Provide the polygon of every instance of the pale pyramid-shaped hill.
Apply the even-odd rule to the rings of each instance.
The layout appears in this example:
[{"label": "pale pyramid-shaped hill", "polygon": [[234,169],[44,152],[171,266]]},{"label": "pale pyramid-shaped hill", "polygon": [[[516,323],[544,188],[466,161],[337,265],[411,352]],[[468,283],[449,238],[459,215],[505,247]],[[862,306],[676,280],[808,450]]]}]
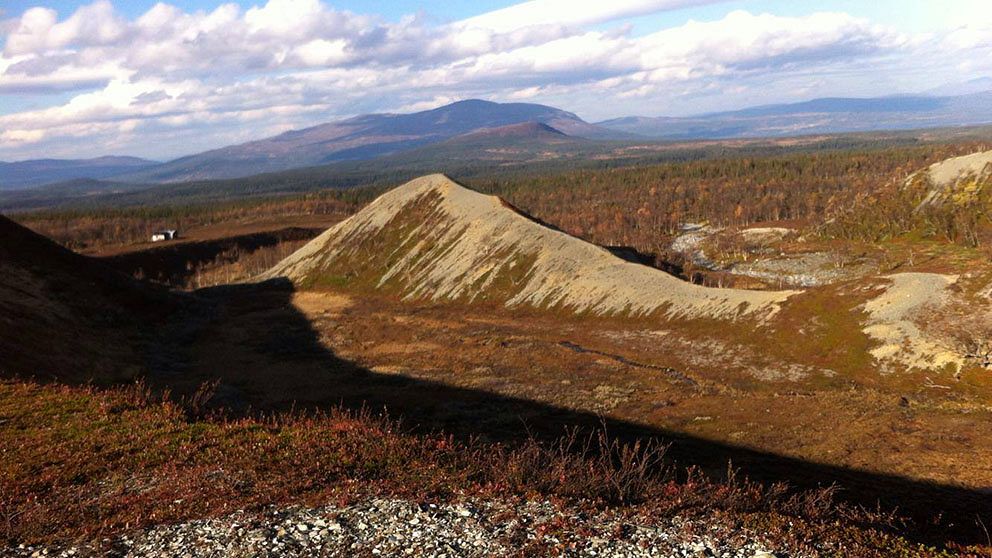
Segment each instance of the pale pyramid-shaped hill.
[{"label": "pale pyramid-shaped hill", "polygon": [[992,182],[992,150],[947,159],[933,164],[927,168],[913,174],[907,179],[907,187],[922,180],[922,186],[927,189],[927,195],[916,209],[931,205],[939,205],[951,200],[963,201],[977,195],[983,188],[987,188]]},{"label": "pale pyramid-shaped hill", "polygon": [[543,225],[522,214],[501,199],[469,190],[443,175],[435,174],[415,179],[382,195],[356,214],[328,230],[264,274],[262,279],[286,276],[302,287],[329,285],[391,290],[410,298],[499,301],[509,307],[524,305],[542,308],[557,308],[600,315],[661,316],[672,318],[734,318],[747,315],[760,320],[773,315],[792,291],[776,292],[710,288],[688,283],[659,270],[620,259],[605,249]]},{"label": "pale pyramid-shaped hill", "polygon": [[944,186],[968,177],[979,178],[992,174],[992,151],[984,151],[944,160],[930,166],[926,172],[933,184],[937,186]]}]

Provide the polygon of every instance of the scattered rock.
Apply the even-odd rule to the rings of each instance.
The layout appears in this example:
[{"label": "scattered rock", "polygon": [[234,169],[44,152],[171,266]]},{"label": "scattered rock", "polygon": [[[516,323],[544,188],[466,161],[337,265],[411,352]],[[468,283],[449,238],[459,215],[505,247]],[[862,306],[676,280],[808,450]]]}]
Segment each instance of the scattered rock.
[{"label": "scattered rock", "polygon": [[[543,548],[548,556],[635,558],[640,557],[666,557],[776,558],[765,549],[767,541],[749,540],[736,533],[722,541],[714,524],[703,519],[668,518],[653,524],[631,524],[628,519],[606,511],[594,516],[545,502],[471,501],[448,505],[426,504],[397,499],[371,499],[346,507],[272,509],[259,515],[239,512],[229,516],[156,527],[103,542],[101,546],[80,546],[60,548],[22,546],[0,549],[0,556],[15,558],[40,557],[93,557],[110,555],[121,558],[226,557],[230,556],[285,557],[415,556],[482,557],[533,555],[535,548]],[[548,530],[553,525],[568,525],[565,529]],[[708,533],[705,538],[691,533]]]}]

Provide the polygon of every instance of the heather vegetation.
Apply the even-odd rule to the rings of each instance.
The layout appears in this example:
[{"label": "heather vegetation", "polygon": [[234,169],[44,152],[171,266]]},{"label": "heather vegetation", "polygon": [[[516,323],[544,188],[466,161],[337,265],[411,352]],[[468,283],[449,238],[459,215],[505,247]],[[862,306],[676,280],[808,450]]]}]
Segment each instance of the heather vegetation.
[{"label": "heather vegetation", "polygon": [[914,2],[661,0],[448,2],[0,0],[0,558],[992,558],[992,10],[977,0]]},{"label": "heather vegetation", "polygon": [[[843,217],[863,205],[871,205],[879,214],[859,219],[860,226],[873,232],[856,233],[844,228],[831,229],[830,234],[859,238],[880,237],[899,219],[889,216],[904,210],[898,187],[908,174],[931,163],[979,149],[979,142],[964,142],[866,148],[817,149],[753,148],[746,149],[708,148],[686,149],[679,158],[668,152],[669,163],[625,165],[619,160],[604,161],[603,168],[569,169],[559,163],[515,169],[461,168],[451,176],[478,190],[499,195],[525,211],[572,234],[602,245],[630,246],[647,253],[658,253],[684,222],[704,221],[723,226],[741,226],[768,221],[793,221],[803,224],[816,224],[828,217]],[[144,239],[152,229],[170,225],[183,230],[208,224],[245,221],[264,216],[318,214],[343,216],[352,213],[390,186],[416,173],[411,172],[375,178],[371,187],[258,197],[247,196],[237,201],[200,201],[135,207],[56,209],[14,214],[18,221],[75,249],[125,244]],[[305,181],[308,189],[337,185],[314,170],[292,172],[313,174]],[[267,179],[278,182],[279,174]],[[248,181],[267,180],[262,176]]]},{"label": "heather vegetation", "polygon": [[69,248],[78,251],[96,250],[145,242],[154,230],[165,228],[179,229],[181,236],[189,230],[217,224],[253,222],[262,219],[306,215],[326,215],[335,218],[342,218],[355,210],[366,195],[357,196],[353,193],[327,192],[288,197],[267,197],[207,204],[175,205],[158,205],[137,207],[40,211],[13,216],[21,223]]},{"label": "heather vegetation", "polygon": [[988,246],[992,238],[992,177],[970,177],[955,185],[953,191],[944,196],[933,197],[935,187],[924,174],[918,174],[904,183],[890,183],[875,191],[859,193],[846,210],[822,225],[821,231],[827,235],[867,242],[878,242],[910,235],[971,247]]},{"label": "heather vegetation", "polygon": [[[405,306],[391,289],[356,288],[355,274],[370,266],[368,287],[396,253],[386,249],[430,221],[421,214],[386,232],[378,245],[369,234],[355,240],[351,269],[324,276],[266,302],[261,290],[203,289],[182,300],[203,303],[204,315],[162,333],[161,342],[182,345],[165,365],[185,372],[150,390],[141,384],[100,389],[7,379],[0,383],[0,532],[7,543],[93,540],[164,522],[300,503],[346,502],[372,495],[448,500],[476,497],[546,499],[581,510],[613,510],[641,517],[703,516],[719,530],[751,529],[800,554],[874,556],[982,555],[975,534],[982,518],[954,516],[954,535],[935,533],[951,525],[935,514],[863,508],[831,489],[748,481],[733,471],[725,477],[687,467],[705,456],[682,453],[675,465],[665,436],[620,441],[598,432],[574,431],[561,438],[497,437],[497,427],[479,426],[469,437],[427,421],[408,429],[394,420],[396,403],[456,415],[460,424],[479,419],[470,400],[453,404],[441,385],[572,409],[601,412],[732,445],[774,452],[785,446],[796,460],[949,483],[930,474],[936,461],[986,451],[982,420],[962,424],[941,396],[951,392],[962,412],[985,417],[987,375],[976,369],[954,376],[876,375],[871,340],[861,331],[863,303],[883,287],[811,289],[782,310],[776,331],[754,341],[746,324],[731,322],[654,323],[542,314],[535,308],[512,314],[480,293],[481,314],[438,303]],[[601,245],[631,247],[636,258],[687,275],[670,248],[686,223],[704,223],[727,232],[705,245],[717,259],[747,258],[761,250],[818,252],[843,263],[852,251],[864,256],[870,273],[913,265],[914,254],[936,270],[953,256],[959,269],[973,264],[988,240],[988,181],[965,182],[933,204],[932,183],[908,175],[937,161],[978,150],[980,143],[963,141],[856,148],[698,151],[679,160],[502,169],[453,176],[469,187],[499,196],[537,221]],[[17,220],[73,249],[93,254],[127,274],[185,290],[250,281],[330,225],[359,211],[388,185],[381,176],[365,187],[262,195],[233,201],[192,196],[180,204],[42,211],[16,214]],[[951,336],[964,358],[986,366],[988,336],[974,327]],[[330,405],[345,399],[388,398],[389,416]],[[489,290],[517,283],[535,262],[519,257]],[[755,225],[786,232],[769,246],[734,232]],[[189,237],[163,245],[144,244],[152,229],[177,227]],[[985,474],[969,463],[947,474],[970,487]],[[913,466],[873,440],[891,438],[897,449],[930,459]],[[311,412],[286,411],[304,392],[326,403]],[[425,234],[422,247],[444,254],[452,247]],[[971,295],[982,287],[980,278],[954,287]],[[277,395],[264,414],[250,407]],[[187,383],[221,378],[196,392]],[[412,262],[421,270],[444,258]],[[340,373],[333,382],[313,381],[328,373]],[[808,412],[804,425],[794,424],[795,415]]]},{"label": "heather vegetation", "polygon": [[[922,177],[907,183],[906,176],[937,161],[979,150],[983,144],[973,141],[902,146],[879,145],[868,149],[772,150],[755,148],[719,151],[707,148],[687,153],[687,160],[660,164],[531,171],[491,169],[484,177],[469,172],[462,182],[482,192],[496,194],[541,221],[596,244],[632,248],[642,261],[702,284],[751,288],[783,288],[781,282],[756,280],[701,268],[690,258],[669,248],[684,224],[697,222],[734,229],[767,224],[789,226],[805,236],[798,250],[811,250],[811,241],[830,242],[831,259],[840,262],[874,252],[875,266],[893,266],[913,257],[902,247],[879,248],[879,242],[908,238],[975,248],[990,235],[988,213],[992,191],[979,183],[940,204],[920,205],[930,187]],[[386,190],[385,183],[367,187],[254,197],[231,201],[130,207],[50,210],[16,214],[16,220],[76,251],[113,256],[112,264],[130,275],[187,289],[249,279],[283,258],[322,228],[345,218]],[[146,256],[122,257],[116,253],[141,248],[153,229],[177,228],[197,242],[253,233],[273,233],[279,240],[273,243],[199,243],[163,260],[152,250]],[[747,254],[742,237],[718,236],[709,243],[713,256]],[[309,237],[277,231],[287,225],[310,229]]]},{"label": "heather vegetation", "polygon": [[884,206],[868,202],[880,211],[874,219],[859,216],[859,223],[867,229],[880,231],[890,226],[889,213],[903,212],[903,199],[887,194],[909,174],[936,161],[977,150],[977,144],[966,143],[862,150],[845,150],[758,157],[732,157],[653,166],[577,171],[555,174],[467,181],[474,188],[503,196],[522,209],[570,233],[602,245],[623,245],[654,254],[661,252],[685,222],[708,222],[714,225],[743,227],[758,223],[788,221],[803,226],[815,226],[832,217],[848,215],[867,200],[885,199]]},{"label": "heather vegetation", "polygon": [[463,442],[442,434],[417,434],[386,417],[366,411],[331,410],[323,412],[232,416],[210,405],[214,386],[207,385],[190,397],[177,398],[155,393],[141,383],[104,390],[5,380],[0,383],[0,416],[6,417],[0,432],[0,542],[31,543],[100,539],[143,526],[226,513],[235,509],[260,510],[271,504],[338,501],[347,502],[371,495],[411,496],[432,501],[447,501],[479,496],[553,499],[563,505],[589,510],[612,508],[644,518],[712,516],[711,531],[731,533],[749,529],[794,550],[853,556],[937,556],[937,550],[915,544],[894,534],[901,517],[835,502],[833,488],[797,492],[783,485],[763,485],[732,474],[718,483],[692,469],[680,470],[664,463],[665,445],[620,443],[603,432],[571,431],[555,442],[525,441],[510,445],[478,441]]}]

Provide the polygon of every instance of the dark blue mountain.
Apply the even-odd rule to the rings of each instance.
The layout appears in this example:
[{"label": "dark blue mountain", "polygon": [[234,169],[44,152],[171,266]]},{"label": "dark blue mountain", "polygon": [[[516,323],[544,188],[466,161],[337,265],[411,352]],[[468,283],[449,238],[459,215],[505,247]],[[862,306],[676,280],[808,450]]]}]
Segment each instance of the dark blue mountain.
[{"label": "dark blue mountain", "polygon": [[350,160],[370,159],[444,141],[457,136],[480,130],[531,122],[545,124],[568,135],[590,138],[622,137],[626,134],[593,126],[572,113],[544,105],[523,103],[498,103],[480,100],[465,100],[434,109],[408,114],[370,114],[283,133],[273,137],[218,149],[178,159],[146,170],[117,177],[122,180],[138,182],[169,182],[221,178],[231,178]]},{"label": "dark blue mountain", "polygon": [[41,159],[12,162],[0,162],[0,190],[24,189],[44,184],[74,179],[101,179],[127,172],[143,169],[158,164],[157,162],[133,157],[106,156],[92,159],[77,160],[55,159]]},{"label": "dark blue mountain", "polygon": [[624,117],[596,123],[600,127],[657,139],[720,139],[754,137],[777,137],[814,134],[915,129],[985,124],[992,123],[992,90],[956,96],[900,96],[873,98],[824,98],[796,103],[760,106],[741,110],[711,113],[688,117]]}]

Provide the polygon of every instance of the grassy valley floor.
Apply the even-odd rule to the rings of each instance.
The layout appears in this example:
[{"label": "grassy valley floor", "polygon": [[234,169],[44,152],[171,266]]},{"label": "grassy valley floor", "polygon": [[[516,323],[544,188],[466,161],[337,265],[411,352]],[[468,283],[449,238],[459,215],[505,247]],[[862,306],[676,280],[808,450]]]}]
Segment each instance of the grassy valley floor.
[{"label": "grassy valley floor", "polygon": [[835,501],[832,490],[797,491],[750,482],[740,476],[713,483],[704,476],[666,465],[663,446],[623,446],[597,435],[565,438],[556,443],[463,441],[441,434],[418,434],[370,412],[351,412],[338,407],[320,413],[286,412],[234,417],[208,412],[209,399],[199,396],[163,400],[144,386],[100,390],[5,380],[0,385],[0,522],[7,556],[92,555],[166,556],[212,552],[273,552],[281,556],[352,556],[399,549],[397,536],[422,538],[401,548],[444,549],[458,555],[602,555],[612,549],[627,555],[712,552],[749,558],[769,549],[786,556],[921,556],[982,555],[982,548],[953,546],[944,552],[918,543],[895,516],[870,512]]},{"label": "grassy valley floor", "polygon": [[[584,509],[639,515],[644,526],[674,517],[697,517],[730,533],[743,529],[768,546],[791,555],[861,556],[938,555],[937,544],[957,552],[981,542],[980,520],[987,505],[987,420],[971,420],[988,412],[980,402],[913,395],[907,407],[899,391],[850,384],[845,392],[798,380],[755,381],[746,374],[728,375],[725,368],[678,359],[678,333],[648,330],[628,322],[445,304],[419,304],[384,296],[358,296],[330,290],[298,292],[282,280],[262,284],[218,287],[193,293],[210,312],[195,328],[179,331],[173,365],[148,378],[148,387],[97,389],[5,380],[0,405],[3,525],[10,544],[100,540],[151,525],[296,505],[359,502],[370,496],[413,498],[412,502],[456,502],[466,497],[552,499],[568,513]],[[378,417],[384,406],[399,424]]]}]

